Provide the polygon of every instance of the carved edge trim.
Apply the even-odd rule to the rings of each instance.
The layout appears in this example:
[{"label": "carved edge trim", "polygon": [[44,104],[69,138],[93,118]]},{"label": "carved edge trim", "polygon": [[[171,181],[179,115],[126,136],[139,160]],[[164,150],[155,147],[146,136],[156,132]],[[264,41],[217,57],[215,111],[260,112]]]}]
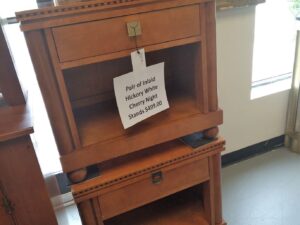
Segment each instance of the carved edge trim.
[{"label": "carved edge trim", "polygon": [[126,3],[136,2],[140,0],[110,0],[108,1],[103,1],[101,2],[97,1],[85,2],[83,5],[82,3],[75,5],[77,4],[72,4],[53,7],[48,7],[44,9],[39,9],[20,12],[16,12],[16,17],[18,21],[24,21],[42,18],[61,15],[72,12],[79,12],[82,10],[101,9],[105,9],[114,6],[120,5]]},{"label": "carved edge trim", "polygon": [[81,191],[75,192],[73,192],[74,199],[82,197],[89,194],[100,190],[124,181],[153,171],[154,170],[177,163],[181,161],[187,160],[194,157],[204,154],[217,149],[224,146],[225,142],[223,139],[222,141],[216,144],[210,146],[203,149],[195,150],[189,154],[184,155],[158,164],[137,171],[106,182],[87,188]]}]

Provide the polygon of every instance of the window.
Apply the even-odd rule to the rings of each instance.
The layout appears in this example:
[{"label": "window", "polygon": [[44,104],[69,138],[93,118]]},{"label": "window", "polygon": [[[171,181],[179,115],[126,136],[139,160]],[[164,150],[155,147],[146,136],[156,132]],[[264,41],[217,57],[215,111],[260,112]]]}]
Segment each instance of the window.
[{"label": "window", "polygon": [[258,5],[256,9],[254,47],[253,57],[252,78],[252,88],[251,99],[260,97],[277,92],[289,89],[291,84],[291,79],[293,67],[296,33],[296,20],[293,14],[290,6],[286,0],[267,0],[265,4]]},{"label": "window", "polygon": [[37,4],[36,1],[37,0],[3,0],[3,2],[1,2],[0,13],[0,17],[5,18],[9,17],[13,17],[15,16],[15,12],[18,11],[26,9],[35,8]]}]

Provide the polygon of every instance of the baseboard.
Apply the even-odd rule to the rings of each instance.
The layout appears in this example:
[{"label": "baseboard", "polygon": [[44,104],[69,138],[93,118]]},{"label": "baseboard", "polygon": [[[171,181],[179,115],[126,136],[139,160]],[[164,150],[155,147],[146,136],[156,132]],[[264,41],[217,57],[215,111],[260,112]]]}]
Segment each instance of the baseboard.
[{"label": "baseboard", "polygon": [[247,147],[236,151],[231,153],[226,154],[222,156],[222,167],[225,167],[232,164],[251,158],[260,154],[262,154],[270,151],[276,148],[281,147],[284,145],[284,134],[280,136],[276,137]]}]

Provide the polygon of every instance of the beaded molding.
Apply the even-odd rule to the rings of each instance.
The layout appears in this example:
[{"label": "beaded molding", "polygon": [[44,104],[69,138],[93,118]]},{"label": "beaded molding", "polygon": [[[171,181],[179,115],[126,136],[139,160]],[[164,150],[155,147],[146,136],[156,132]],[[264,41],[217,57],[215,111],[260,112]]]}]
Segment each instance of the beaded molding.
[{"label": "beaded molding", "polygon": [[104,7],[118,5],[118,4],[134,2],[140,0],[111,0],[109,1],[103,2],[89,3],[83,4],[76,6],[77,5],[64,6],[60,6],[51,8],[51,7],[43,9],[39,9],[35,10],[21,12],[16,14],[16,19],[22,21],[22,20],[38,18],[47,16],[51,16],[53,14],[57,15],[62,13],[78,11],[86,9],[95,9],[99,8],[100,9]]},{"label": "beaded molding", "polygon": [[213,145],[199,150],[194,150],[192,153],[181,156],[177,158],[172,159],[146,168],[126,175],[110,181],[105,182],[77,192],[73,192],[73,195],[75,199],[89,194],[93,192],[99,191],[101,189],[107,188],[107,187],[115,184],[129,179],[143,174],[151,172],[164,166],[168,166],[175,163],[192,158],[196,156],[201,155],[216,149],[223,146],[224,145],[224,141],[221,142]]}]

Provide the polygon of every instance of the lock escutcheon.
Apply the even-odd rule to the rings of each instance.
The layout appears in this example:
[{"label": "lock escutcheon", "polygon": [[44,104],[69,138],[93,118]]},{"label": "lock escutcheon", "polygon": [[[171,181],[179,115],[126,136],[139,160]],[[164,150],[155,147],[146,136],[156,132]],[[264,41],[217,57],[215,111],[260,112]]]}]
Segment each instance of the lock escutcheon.
[{"label": "lock escutcheon", "polygon": [[152,183],[155,184],[160,184],[161,183],[163,179],[163,175],[161,171],[159,171],[152,174]]}]

